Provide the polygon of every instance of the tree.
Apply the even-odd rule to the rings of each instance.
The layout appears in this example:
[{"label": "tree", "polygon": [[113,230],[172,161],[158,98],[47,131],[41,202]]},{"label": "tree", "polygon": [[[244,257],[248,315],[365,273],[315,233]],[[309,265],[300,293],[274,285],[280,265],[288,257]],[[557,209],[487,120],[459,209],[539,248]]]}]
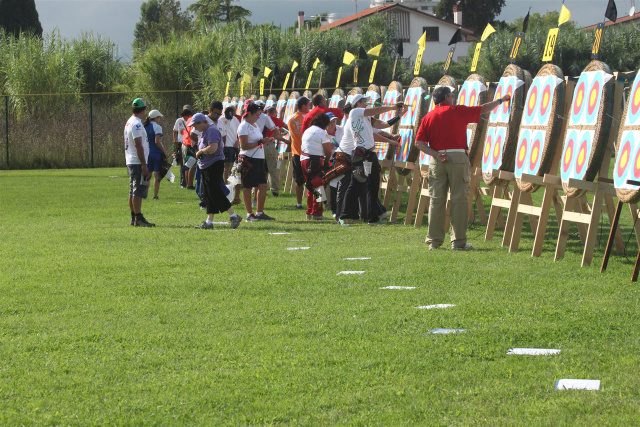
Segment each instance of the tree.
[{"label": "tree", "polygon": [[181,34],[187,31],[191,28],[191,18],[188,12],[181,10],[180,2],[175,0],[148,0],[141,5],[141,17],[134,30],[134,40],[133,45],[135,50],[143,50],[152,43],[167,39],[173,33]]},{"label": "tree", "polygon": [[209,25],[215,22],[229,22],[242,20],[252,15],[251,11],[240,6],[232,5],[231,3],[237,0],[198,0],[197,2],[189,6],[188,10],[192,12],[196,15],[196,21]]},{"label": "tree", "polygon": [[19,36],[21,32],[26,32],[34,34],[41,37],[43,32],[42,26],[40,22],[38,13],[36,9],[35,0],[0,0],[0,28],[4,29],[6,33],[11,34],[15,37]]},{"label": "tree", "polygon": [[[482,1],[474,0],[461,0],[463,20],[463,26],[475,29],[477,31],[481,31],[486,27],[487,23],[494,23],[496,16],[498,16],[505,5],[505,0],[486,0]],[[460,0],[441,0],[436,7],[435,12],[438,17],[451,21],[453,20],[453,6]]]}]

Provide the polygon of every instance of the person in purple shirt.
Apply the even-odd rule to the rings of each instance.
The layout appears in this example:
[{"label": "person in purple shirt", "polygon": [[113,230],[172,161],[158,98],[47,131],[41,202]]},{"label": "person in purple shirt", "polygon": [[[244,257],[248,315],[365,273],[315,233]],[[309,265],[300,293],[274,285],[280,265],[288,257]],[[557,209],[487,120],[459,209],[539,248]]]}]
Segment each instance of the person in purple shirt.
[{"label": "person in purple shirt", "polygon": [[207,212],[207,218],[201,225],[194,227],[200,229],[213,229],[213,222],[214,214],[221,213],[225,211],[230,214],[231,229],[237,228],[242,219],[232,210],[230,202],[222,190],[224,166],[225,157],[223,151],[224,146],[221,134],[215,124],[210,124],[204,114],[198,113],[193,116],[189,125],[200,132],[196,153],[197,165],[201,172],[201,195],[204,201]]}]

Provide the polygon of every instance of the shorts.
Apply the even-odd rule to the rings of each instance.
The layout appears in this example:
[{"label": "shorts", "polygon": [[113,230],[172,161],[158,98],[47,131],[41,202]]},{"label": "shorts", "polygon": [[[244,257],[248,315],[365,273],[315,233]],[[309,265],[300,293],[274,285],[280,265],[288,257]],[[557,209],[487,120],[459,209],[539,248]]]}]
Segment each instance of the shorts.
[{"label": "shorts", "polygon": [[162,167],[162,155],[161,153],[155,154],[151,154],[151,152],[148,156],[147,165],[148,171],[151,172],[160,172]]},{"label": "shorts", "polygon": [[129,197],[136,197],[146,199],[148,194],[149,184],[148,180],[143,181],[141,165],[127,165],[127,168],[130,180],[130,186]]},{"label": "shorts", "polygon": [[253,166],[247,175],[242,178],[242,182],[243,188],[252,188],[257,187],[262,184],[266,184],[267,182],[265,163],[265,160],[263,159],[248,158]]},{"label": "shorts", "polygon": [[223,151],[225,158],[225,162],[230,163],[234,163],[237,159],[239,153],[239,149],[235,147],[225,147],[224,146]]},{"label": "shorts", "polygon": [[294,180],[298,186],[303,186],[305,183],[305,179],[303,175],[302,170],[301,164],[300,155],[294,155],[292,156],[293,178]]}]

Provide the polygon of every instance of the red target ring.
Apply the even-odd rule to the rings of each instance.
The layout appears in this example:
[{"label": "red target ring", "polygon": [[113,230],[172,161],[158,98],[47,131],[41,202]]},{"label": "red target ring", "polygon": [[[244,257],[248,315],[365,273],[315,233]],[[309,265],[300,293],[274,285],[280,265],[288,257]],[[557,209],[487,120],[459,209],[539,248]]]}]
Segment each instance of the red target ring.
[{"label": "red target ring", "polygon": [[[509,109],[510,103],[512,101],[507,101],[502,104],[503,112],[505,114],[507,114]],[[510,96],[514,95],[513,94],[513,87],[511,84],[506,91],[506,94]]]},{"label": "red target ring", "polygon": [[528,146],[528,140],[524,137],[521,142],[520,147],[517,154],[517,168],[518,170],[522,170],[526,157]]},{"label": "red target ring", "polygon": [[576,161],[576,166],[575,168],[577,176],[581,176],[582,172],[584,168],[587,163],[587,141],[583,140],[580,145],[577,156]]},{"label": "red target ring", "polygon": [[541,103],[540,113],[543,118],[547,113],[551,104],[551,89],[552,91],[551,85],[547,85],[544,89],[543,91]]},{"label": "red target ring", "polygon": [[485,147],[483,155],[483,162],[484,164],[488,164],[492,146],[492,136],[488,135],[486,140],[485,143]]},{"label": "red target ring", "polygon": [[584,82],[581,82],[576,93],[575,100],[573,108],[573,115],[578,116],[582,108],[582,106],[584,102],[585,94],[586,90]]},{"label": "red target ring", "polygon": [[[502,86],[499,86],[496,92],[495,99],[495,100],[499,100],[502,96]],[[499,104],[498,106],[496,106],[492,112],[492,113],[496,114],[499,112],[500,106]]]},{"label": "red target ring", "polygon": [[572,138],[567,143],[563,159],[563,172],[568,173],[572,160],[575,147],[575,142]]},{"label": "red target ring", "polygon": [[637,152],[634,160],[633,169],[633,173],[634,177],[636,180],[640,179],[640,152]]},{"label": "red target ring", "polygon": [[476,96],[477,98],[477,93],[475,89],[473,89],[471,93],[470,100],[468,105],[471,106],[475,106]]},{"label": "red target ring", "polygon": [[465,105],[465,100],[467,95],[467,91],[465,87],[464,89],[461,90],[459,97],[459,105]]},{"label": "red target ring", "polygon": [[594,113],[597,108],[597,104],[598,96],[600,92],[600,82],[596,80],[590,92],[587,107],[588,105],[587,113],[588,111],[588,115],[592,115]]},{"label": "red target ring", "polygon": [[617,170],[618,172],[618,177],[621,178],[625,175],[627,168],[629,164],[631,152],[631,146],[630,141],[626,141],[619,158]]},{"label": "red target ring", "polygon": [[640,109],[640,85],[639,85],[635,87],[635,89],[634,93],[632,96],[631,111],[632,115],[636,115]]}]

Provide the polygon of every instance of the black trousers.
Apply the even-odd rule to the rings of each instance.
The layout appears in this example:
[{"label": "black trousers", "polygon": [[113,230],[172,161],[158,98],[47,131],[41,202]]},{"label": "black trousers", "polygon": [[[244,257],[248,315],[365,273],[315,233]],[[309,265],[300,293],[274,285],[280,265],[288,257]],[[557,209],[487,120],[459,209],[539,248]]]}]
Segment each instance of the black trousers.
[{"label": "black trousers", "polygon": [[371,223],[379,221],[380,210],[378,207],[378,197],[380,185],[380,178],[381,168],[376,156],[367,156],[367,160],[372,162],[371,172],[366,181],[362,183],[357,180],[352,173],[346,192],[342,211],[339,219],[354,219],[358,218],[359,204],[360,197],[364,195],[366,202],[366,214],[363,209],[363,219]]},{"label": "black trousers", "polygon": [[206,206],[207,214],[215,214],[225,212],[231,208],[231,204],[225,195],[222,189],[224,166],[224,160],[220,160],[208,167],[201,170],[202,177],[201,192],[202,198]]}]

